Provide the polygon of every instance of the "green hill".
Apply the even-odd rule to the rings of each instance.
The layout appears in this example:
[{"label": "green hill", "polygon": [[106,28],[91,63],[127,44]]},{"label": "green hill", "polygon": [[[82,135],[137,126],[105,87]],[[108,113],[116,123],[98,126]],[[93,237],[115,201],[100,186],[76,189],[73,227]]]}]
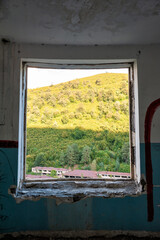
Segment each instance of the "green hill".
[{"label": "green hill", "polygon": [[50,86],[34,89],[28,89],[27,98],[27,172],[30,172],[32,166],[39,166],[70,167],[81,169],[104,170],[130,172],[129,161],[129,124],[128,101],[128,74],[104,73],[89,77],[78,79],[68,82]]}]

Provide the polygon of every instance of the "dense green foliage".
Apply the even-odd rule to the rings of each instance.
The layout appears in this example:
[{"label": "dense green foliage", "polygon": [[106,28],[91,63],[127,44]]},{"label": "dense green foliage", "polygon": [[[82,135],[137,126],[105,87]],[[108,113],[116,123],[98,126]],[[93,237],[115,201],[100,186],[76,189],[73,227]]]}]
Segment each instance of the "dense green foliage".
[{"label": "dense green foliage", "polygon": [[129,124],[128,101],[128,78],[127,74],[120,74],[106,73],[75,80],[69,82],[51,86],[28,90],[27,105],[27,155],[26,170],[30,173],[32,166],[43,166],[64,167],[77,169],[102,170],[128,172],[130,171],[129,150]]}]

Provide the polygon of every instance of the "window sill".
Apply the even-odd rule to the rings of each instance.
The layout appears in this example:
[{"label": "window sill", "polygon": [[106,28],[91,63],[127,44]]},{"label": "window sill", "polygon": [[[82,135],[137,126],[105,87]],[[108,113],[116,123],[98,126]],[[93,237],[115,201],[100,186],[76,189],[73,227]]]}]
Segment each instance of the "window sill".
[{"label": "window sill", "polygon": [[137,183],[133,180],[127,180],[119,181],[121,180],[109,181],[92,180],[88,181],[67,181],[45,182],[24,182],[22,188],[17,190],[14,196],[18,201],[22,201],[26,199],[39,199],[43,197],[54,198],[57,200],[57,203],[66,202],[75,202],[82,199],[90,197],[103,197],[105,198],[120,197],[140,195],[142,191],[141,189],[141,185]]}]

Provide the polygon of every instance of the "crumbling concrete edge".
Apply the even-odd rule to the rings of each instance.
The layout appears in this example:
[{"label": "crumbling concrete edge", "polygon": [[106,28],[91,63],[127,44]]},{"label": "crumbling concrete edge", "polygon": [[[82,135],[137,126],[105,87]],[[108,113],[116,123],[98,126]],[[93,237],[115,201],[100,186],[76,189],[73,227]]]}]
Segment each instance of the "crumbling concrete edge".
[{"label": "crumbling concrete edge", "polygon": [[142,231],[128,231],[116,230],[112,231],[100,230],[87,230],[83,231],[22,231],[18,232],[6,233],[0,234],[0,239],[4,238],[9,236],[15,238],[29,236],[30,238],[33,237],[38,237],[43,238],[43,237],[47,238],[47,236],[50,240],[58,238],[58,239],[62,237],[66,239],[75,238],[75,239],[79,238],[82,239],[86,239],[95,237],[100,237],[104,239],[109,239],[117,237],[125,237],[123,236],[130,238],[128,237],[147,238],[160,238],[160,232]]},{"label": "crumbling concrete edge", "polygon": [[43,182],[37,182],[24,184],[21,189],[16,189],[15,194],[13,190],[8,192],[15,198],[17,203],[21,202],[25,200],[38,200],[42,198],[52,198],[56,199],[56,203],[59,204],[64,202],[71,203],[76,202],[82,199],[94,197],[113,198],[117,197],[122,198],[128,196],[138,196],[146,192],[142,192],[142,185],[134,181],[96,181],[74,181],[60,182],[61,181],[53,183],[54,182],[41,183]]}]

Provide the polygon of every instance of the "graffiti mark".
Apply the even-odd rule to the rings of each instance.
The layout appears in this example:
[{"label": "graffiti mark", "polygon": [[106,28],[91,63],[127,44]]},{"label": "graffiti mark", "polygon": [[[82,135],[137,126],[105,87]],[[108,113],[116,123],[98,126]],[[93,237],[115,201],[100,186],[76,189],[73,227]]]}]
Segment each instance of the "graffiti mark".
[{"label": "graffiti mark", "polygon": [[4,140],[0,140],[0,148],[18,148],[18,141]]},{"label": "graffiti mark", "polygon": [[144,135],[145,141],[145,162],[146,172],[147,190],[147,201],[148,217],[148,221],[153,221],[154,216],[153,197],[153,171],[152,167],[151,150],[151,125],[154,114],[157,109],[160,105],[160,98],[150,104],[147,110],[145,118],[145,137]]}]

